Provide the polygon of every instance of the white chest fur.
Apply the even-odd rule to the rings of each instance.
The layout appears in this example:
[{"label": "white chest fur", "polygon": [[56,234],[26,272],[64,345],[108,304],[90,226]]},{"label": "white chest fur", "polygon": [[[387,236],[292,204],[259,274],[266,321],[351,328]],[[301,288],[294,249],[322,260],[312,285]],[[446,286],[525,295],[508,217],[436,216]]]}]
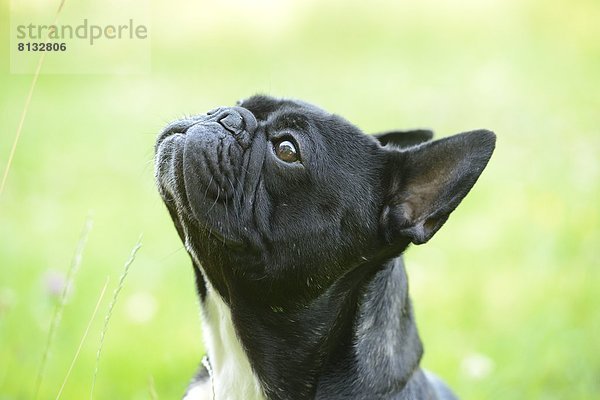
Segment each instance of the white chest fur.
[{"label": "white chest fur", "polygon": [[216,400],[263,400],[265,397],[259,382],[251,367],[247,356],[239,340],[234,328],[229,307],[209,284],[207,284],[207,293],[204,303],[202,315],[204,341],[206,346],[211,368],[212,391]]},{"label": "white chest fur", "polygon": [[[207,350],[210,367],[210,380],[194,387],[187,394],[183,400],[262,400],[266,399],[258,378],[255,374],[234,328],[230,308],[212,286],[203,271],[207,293],[202,306],[202,322],[204,343]],[[189,241],[189,237],[186,230],[185,247],[198,265],[202,265]]]}]

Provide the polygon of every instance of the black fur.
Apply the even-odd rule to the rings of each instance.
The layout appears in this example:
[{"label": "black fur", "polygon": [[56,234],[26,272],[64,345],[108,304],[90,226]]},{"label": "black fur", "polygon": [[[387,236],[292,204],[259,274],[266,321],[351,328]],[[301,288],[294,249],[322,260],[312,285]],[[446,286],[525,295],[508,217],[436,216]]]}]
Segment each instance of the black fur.
[{"label": "black fur", "polygon": [[[205,276],[231,310],[236,331],[269,399],[450,399],[453,395],[436,379],[427,379],[418,366],[423,352],[409,300],[406,275],[400,255],[410,243],[420,244],[429,240],[472,187],[486,165],[494,149],[495,135],[487,130],[474,131],[431,142],[432,132],[421,130],[368,136],[344,119],[303,102],[255,95],[234,107],[217,109],[205,114],[169,124],[157,142],[157,175],[160,191],[183,241],[187,240],[182,227],[186,227],[188,247],[197,254],[204,272],[194,263],[200,297],[206,296]],[[300,151],[300,162],[287,163],[275,157],[274,144],[283,139],[293,141]]]}]

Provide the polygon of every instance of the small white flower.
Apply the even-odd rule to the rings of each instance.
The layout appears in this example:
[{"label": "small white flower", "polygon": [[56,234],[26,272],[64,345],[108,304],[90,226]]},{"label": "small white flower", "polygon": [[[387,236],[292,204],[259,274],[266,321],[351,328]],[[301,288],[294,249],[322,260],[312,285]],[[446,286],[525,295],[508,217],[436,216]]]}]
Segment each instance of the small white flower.
[{"label": "small white flower", "polygon": [[135,323],[142,324],[149,322],[154,318],[157,310],[157,302],[154,296],[148,292],[143,292],[139,291],[129,296],[126,301],[125,307],[127,315],[130,321]]},{"label": "small white flower", "polygon": [[482,379],[488,376],[494,369],[495,365],[493,360],[489,357],[483,354],[479,353],[471,353],[463,358],[461,365],[461,370],[463,374],[467,377],[471,379],[478,380]]}]

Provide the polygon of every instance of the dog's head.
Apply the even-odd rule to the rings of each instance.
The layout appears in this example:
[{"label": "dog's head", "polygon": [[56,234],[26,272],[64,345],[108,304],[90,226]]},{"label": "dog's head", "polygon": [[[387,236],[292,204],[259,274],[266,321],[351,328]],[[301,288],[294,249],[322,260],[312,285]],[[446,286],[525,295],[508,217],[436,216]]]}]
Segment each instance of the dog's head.
[{"label": "dog's head", "polygon": [[399,132],[375,136],[366,135],[343,118],[301,101],[281,100],[263,96],[254,96],[233,107],[222,107],[204,114],[176,121],[166,127],[156,144],[156,172],[159,189],[182,239],[195,262],[201,264],[206,277],[226,300],[234,293],[244,295],[247,301],[287,302],[313,298],[350,270],[378,259],[393,258],[402,252],[409,243],[422,244],[432,237],[472,187],[486,165],[494,149],[495,137],[492,132],[480,130],[425,143],[431,136],[427,131]]}]

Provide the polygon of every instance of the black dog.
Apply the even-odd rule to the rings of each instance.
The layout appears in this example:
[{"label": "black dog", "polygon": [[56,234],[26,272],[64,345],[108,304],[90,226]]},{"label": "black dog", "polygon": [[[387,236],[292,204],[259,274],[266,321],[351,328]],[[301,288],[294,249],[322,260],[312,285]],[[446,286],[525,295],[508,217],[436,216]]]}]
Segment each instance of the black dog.
[{"label": "black dog", "polygon": [[435,377],[425,375],[419,366],[423,350],[414,321],[404,266],[400,256],[410,243],[423,244],[432,237],[473,186],[489,160],[495,145],[495,134],[484,129],[430,142],[430,131],[394,132],[376,136],[366,135],[346,120],[305,102],[254,96],[234,106],[173,122],[161,133],[156,146],[156,173],[159,190],[193,262],[203,312],[204,336],[208,357],[187,395],[191,399],[451,399],[455,396]]}]

